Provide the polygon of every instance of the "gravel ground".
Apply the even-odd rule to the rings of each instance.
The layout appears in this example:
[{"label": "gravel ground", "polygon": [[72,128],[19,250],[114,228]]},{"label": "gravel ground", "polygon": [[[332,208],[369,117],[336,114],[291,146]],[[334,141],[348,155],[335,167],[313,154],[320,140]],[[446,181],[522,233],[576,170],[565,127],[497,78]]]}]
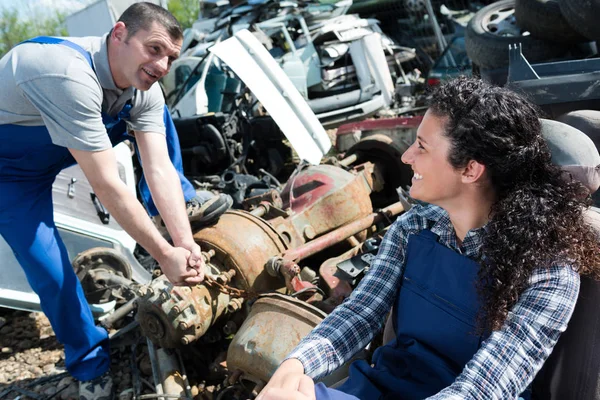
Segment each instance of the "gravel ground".
[{"label": "gravel ground", "polygon": [[[0,399],[58,399],[65,400],[78,398],[78,382],[66,373],[63,348],[58,342],[46,317],[42,314],[0,309]],[[111,348],[111,373],[117,389],[117,399],[133,399],[134,388],[132,371],[137,375],[138,394],[154,393],[143,381],[152,382],[151,364],[144,346],[135,346],[136,356],[132,357],[134,345],[130,342]],[[134,372],[131,368],[134,357],[136,368]]]},{"label": "gravel ground", "polygon": [[[57,340],[47,318],[43,314],[11,310],[0,308],[0,400],[15,399],[25,400],[78,399],[78,382],[66,372],[63,347]],[[132,400],[135,392],[140,395],[157,393],[153,385],[152,368],[147,350],[145,338],[140,335],[138,329],[122,336],[115,342],[111,343],[111,373],[116,390],[116,400]],[[211,344],[209,350],[194,350],[189,354],[183,354],[191,386],[191,393],[194,400],[213,400],[223,381],[225,367],[224,363],[225,355],[224,348]],[[237,396],[227,396],[223,399],[237,398]],[[202,361],[194,367],[195,361]]]}]

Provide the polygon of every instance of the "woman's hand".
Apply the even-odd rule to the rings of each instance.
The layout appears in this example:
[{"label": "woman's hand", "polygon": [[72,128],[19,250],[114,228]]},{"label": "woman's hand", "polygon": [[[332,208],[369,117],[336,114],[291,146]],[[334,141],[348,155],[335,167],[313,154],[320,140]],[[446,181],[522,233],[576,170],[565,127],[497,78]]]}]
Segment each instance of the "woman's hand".
[{"label": "woman's hand", "polygon": [[304,368],[301,362],[296,359],[288,359],[281,364],[266,386],[260,393],[256,400],[316,400],[313,380],[308,376],[304,374]]}]

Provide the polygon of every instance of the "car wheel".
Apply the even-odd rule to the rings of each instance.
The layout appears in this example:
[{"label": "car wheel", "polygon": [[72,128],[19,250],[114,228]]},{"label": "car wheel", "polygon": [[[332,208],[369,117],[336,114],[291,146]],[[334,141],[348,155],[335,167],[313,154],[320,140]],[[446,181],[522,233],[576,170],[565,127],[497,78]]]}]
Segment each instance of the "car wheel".
[{"label": "car wheel", "polygon": [[567,46],[563,44],[548,42],[530,35],[528,31],[524,31],[517,25],[515,15],[515,0],[502,0],[485,7],[477,12],[470,21],[467,27],[465,38],[465,42],[467,53],[471,60],[482,68],[491,69],[506,67],[508,63],[508,49],[510,44],[521,43],[523,53],[529,62],[535,63],[564,55],[567,50]]},{"label": "car wheel", "polygon": [[515,16],[518,26],[524,30],[529,32],[534,36],[544,39],[567,44],[587,41],[589,40],[571,27],[562,14],[558,0],[516,0],[515,9]]},{"label": "car wheel", "polygon": [[560,8],[565,19],[573,28],[586,37],[592,40],[600,40],[600,25],[598,22],[598,16],[600,13],[600,0],[562,0],[560,3]]}]

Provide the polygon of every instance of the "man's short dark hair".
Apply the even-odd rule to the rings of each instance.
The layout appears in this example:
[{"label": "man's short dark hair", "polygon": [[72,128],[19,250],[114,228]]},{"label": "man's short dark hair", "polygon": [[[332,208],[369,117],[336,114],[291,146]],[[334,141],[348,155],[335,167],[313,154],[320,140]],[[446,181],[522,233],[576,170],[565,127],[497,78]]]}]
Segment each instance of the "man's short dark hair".
[{"label": "man's short dark hair", "polygon": [[127,28],[128,33],[127,40],[134,35],[140,30],[150,30],[153,23],[155,22],[163,26],[173,40],[180,40],[184,37],[181,26],[175,17],[168,11],[162,7],[148,2],[138,2],[127,8],[120,17],[118,21],[123,22]]}]

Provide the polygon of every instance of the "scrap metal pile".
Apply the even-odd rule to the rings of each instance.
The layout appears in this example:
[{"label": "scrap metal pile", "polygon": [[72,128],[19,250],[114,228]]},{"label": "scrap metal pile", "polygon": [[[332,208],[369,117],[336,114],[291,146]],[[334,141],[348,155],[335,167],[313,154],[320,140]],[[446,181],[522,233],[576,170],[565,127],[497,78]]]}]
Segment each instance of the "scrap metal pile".
[{"label": "scrap metal pile", "polygon": [[232,7],[224,6],[209,8],[212,3],[207,3],[201,17],[186,34],[182,48],[182,56],[173,63],[171,75],[164,80],[163,85],[168,104],[176,115],[183,118],[208,112],[228,112],[232,109],[234,100],[243,90],[244,83],[250,86],[233,64],[225,59],[225,64],[211,55],[210,47],[223,41],[245,29],[249,30],[266,48],[325,127],[331,127],[352,119],[360,119],[371,115],[414,106],[414,87],[419,77],[418,72],[410,70],[406,63],[417,57],[414,49],[401,46],[381,31],[378,20],[345,14],[353,2],[344,0],[330,5],[307,1],[256,1]]}]

